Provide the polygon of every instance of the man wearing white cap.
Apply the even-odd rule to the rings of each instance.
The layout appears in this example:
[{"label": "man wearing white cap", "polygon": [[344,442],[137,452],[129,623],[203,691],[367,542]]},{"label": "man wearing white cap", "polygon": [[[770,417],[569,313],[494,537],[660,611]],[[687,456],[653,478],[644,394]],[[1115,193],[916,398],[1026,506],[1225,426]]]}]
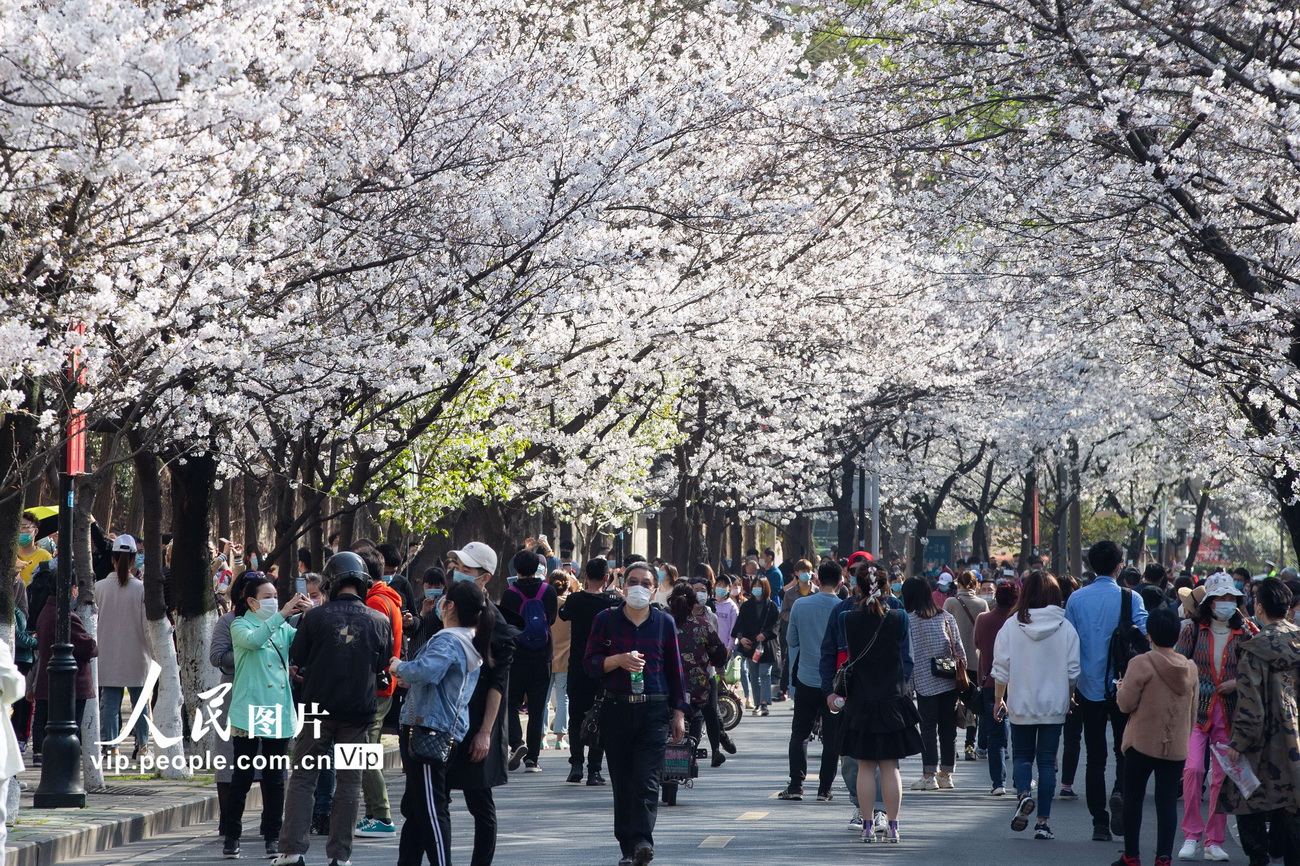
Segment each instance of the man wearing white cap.
[{"label": "man wearing white cap", "polygon": [[[509,674],[514,655],[516,629],[508,624],[498,608],[490,599],[488,603],[496,618],[491,647],[493,665],[483,669],[469,703],[469,734],[464,742],[458,743],[452,753],[447,770],[447,788],[461,791],[467,808],[475,822],[474,845],[470,866],[490,866],[494,858],[497,834],[497,820],[492,788],[507,783],[507,741],[505,719],[502,706],[509,691]],[[448,554],[450,578],[455,581],[473,580],[486,592],[498,564],[497,554],[488,544],[474,541]]]}]

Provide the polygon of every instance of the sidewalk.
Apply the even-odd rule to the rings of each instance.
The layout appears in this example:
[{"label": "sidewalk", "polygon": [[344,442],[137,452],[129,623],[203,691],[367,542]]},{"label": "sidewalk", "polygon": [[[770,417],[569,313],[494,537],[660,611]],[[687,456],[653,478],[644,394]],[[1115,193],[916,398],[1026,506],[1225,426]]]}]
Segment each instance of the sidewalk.
[{"label": "sidewalk", "polygon": [[[28,786],[22,793],[17,825],[10,828],[6,853],[8,866],[56,866],[71,859],[101,852],[164,832],[216,819],[218,815],[216,786],[211,775],[197,776],[191,780],[142,779],[138,776],[108,777],[106,792],[87,794],[87,807],[82,809],[34,810],[33,795],[40,781],[40,768],[28,768],[17,777]],[[393,736],[385,736],[385,769],[400,768],[400,760]],[[256,783],[248,794],[247,808],[250,814],[261,806],[260,788]]]}]

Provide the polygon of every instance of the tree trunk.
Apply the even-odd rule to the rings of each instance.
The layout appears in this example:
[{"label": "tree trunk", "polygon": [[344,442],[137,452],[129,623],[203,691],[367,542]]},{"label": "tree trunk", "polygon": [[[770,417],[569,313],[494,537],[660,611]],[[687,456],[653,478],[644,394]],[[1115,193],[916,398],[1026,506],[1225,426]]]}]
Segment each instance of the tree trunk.
[{"label": "tree trunk", "polygon": [[853,487],[857,472],[853,457],[847,453],[841,461],[839,468],[839,485],[831,488],[831,503],[837,518],[837,546],[840,558],[846,558],[857,549],[855,545],[858,537],[858,522],[853,500]]},{"label": "tree trunk", "polygon": [[1024,480],[1020,523],[1022,535],[1022,540],[1018,566],[1021,570],[1026,567],[1029,559],[1033,552],[1033,529],[1035,517],[1037,480],[1037,469],[1035,464],[1031,464],[1023,476]]},{"label": "tree trunk", "polygon": [[[261,522],[260,501],[265,481],[247,473],[242,476],[242,500],[244,517],[243,542],[245,563],[250,563],[252,554],[257,553],[260,557],[261,531]],[[259,562],[258,569],[265,568],[263,564]]]},{"label": "tree trunk", "polygon": [[1184,565],[1184,569],[1191,570],[1196,560],[1203,534],[1204,519],[1208,506],[1210,495],[1209,484],[1204,484],[1202,488],[1200,497],[1197,504],[1192,537],[1189,542],[1187,555]]}]

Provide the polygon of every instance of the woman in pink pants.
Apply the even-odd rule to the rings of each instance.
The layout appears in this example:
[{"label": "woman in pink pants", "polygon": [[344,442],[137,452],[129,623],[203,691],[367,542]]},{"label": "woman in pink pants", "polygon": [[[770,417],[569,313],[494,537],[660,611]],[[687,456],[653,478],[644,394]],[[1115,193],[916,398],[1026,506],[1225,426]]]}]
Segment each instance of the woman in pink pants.
[{"label": "woman in pink pants", "polygon": [[[1183,594],[1183,603],[1190,616],[1183,628],[1175,649],[1195,662],[1198,674],[1197,718],[1191,733],[1183,778],[1184,815],[1181,826],[1186,839],[1178,854],[1180,860],[1193,860],[1203,836],[1204,860],[1227,861],[1229,857],[1222,847],[1226,829],[1226,815],[1215,810],[1224,776],[1222,768],[1207,751],[1207,745],[1227,744],[1236,704],[1236,680],[1238,645],[1255,631],[1238,608],[1242,593],[1228,574],[1219,572],[1206,580],[1203,596],[1200,589]],[[1208,762],[1210,766],[1209,813],[1208,824],[1202,816],[1202,790]]]}]

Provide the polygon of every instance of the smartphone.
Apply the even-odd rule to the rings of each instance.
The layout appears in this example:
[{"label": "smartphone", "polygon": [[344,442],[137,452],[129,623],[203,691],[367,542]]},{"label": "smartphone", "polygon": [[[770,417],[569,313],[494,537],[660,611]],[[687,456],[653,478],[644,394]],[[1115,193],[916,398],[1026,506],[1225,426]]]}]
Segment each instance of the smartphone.
[{"label": "smartphone", "polygon": [[295,578],[295,592],[305,596],[307,593],[307,585],[305,577]]}]

